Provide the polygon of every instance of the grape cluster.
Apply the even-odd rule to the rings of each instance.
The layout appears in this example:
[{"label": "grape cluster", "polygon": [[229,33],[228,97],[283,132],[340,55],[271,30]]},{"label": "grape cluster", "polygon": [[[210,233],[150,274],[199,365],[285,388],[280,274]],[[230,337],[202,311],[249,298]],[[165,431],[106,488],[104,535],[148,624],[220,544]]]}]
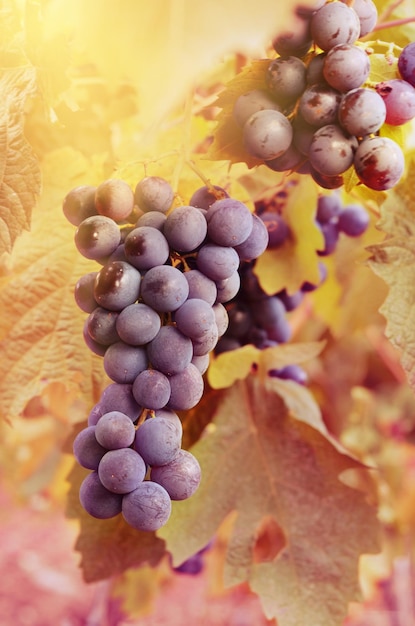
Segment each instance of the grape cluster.
[{"label": "grape cluster", "polygon": [[301,174],[310,174],[322,188],[333,189],[342,186],[344,173],[352,167],[361,183],[372,189],[380,191],[390,189],[398,182],[404,172],[404,157],[401,148],[395,141],[378,133],[384,124],[400,125],[415,117],[415,90],[413,86],[413,47],[403,51],[399,59],[398,69],[405,80],[398,78],[375,84],[368,82],[370,71],[369,51],[358,40],[369,33],[377,22],[377,9],[372,0],[356,0],[352,3],[342,0],[316,2],[313,10],[297,9],[296,31],[284,33],[274,39],[273,47],[278,56],[268,63],[262,87],[251,90],[237,97],[233,106],[233,117],[240,130],[244,151],[277,172],[294,170]]},{"label": "grape cluster", "polygon": [[240,262],[254,259],[265,250],[268,242],[268,231],[261,219],[250,211],[244,203],[229,197],[224,188],[205,186],[195,191],[188,205],[171,208],[174,197],[173,189],[165,179],[149,176],[139,181],[134,192],[123,180],[109,179],[99,185],[75,187],[64,199],[63,211],[68,220],[77,227],[74,238],[77,249],[84,257],[97,261],[102,267],[79,278],[75,288],[75,299],[80,309],[87,313],[83,335],[88,348],[103,358],[103,368],[112,382],[104,390],[100,400],[91,411],[86,428],[74,440],[74,454],[80,465],[92,471],[80,486],[80,501],[86,511],[97,518],[109,518],[121,512],[128,523],[138,530],[156,530],[166,523],[171,511],[171,500],[181,500],[192,496],[200,481],[200,467],[194,456],[181,448],[182,431],[181,422],[176,412],[194,407],[202,397],[204,385],[203,375],[209,365],[209,355],[227,328],[228,316],[224,304],[236,296],[240,286],[239,268]]},{"label": "grape cluster", "polygon": [[[260,349],[272,347],[290,340],[292,332],[287,315],[300,305],[306,293],[314,290],[326,280],[326,266],[320,262],[320,280],[316,285],[305,281],[298,291],[289,295],[285,289],[270,295],[263,290],[255,273],[255,261],[246,261],[240,266],[241,284],[240,292],[226,305],[229,321],[227,331],[219,340],[215,350],[216,354],[236,349],[247,344],[252,344]],[[316,253],[322,257],[333,254],[341,234],[351,237],[358,237],[366,231],[370,221],[368,213],[362,205],[356,204],[343,205],[339,194],[335,192],[318,196],[315,221],[324,236],[324,247]],[[278,201],[273,204],[258,202],[255,210],[266,226],[269,234],[268,249],[280,248],[291,235],[290,228],[278,209]],[[293,380],[301,384],[307,383],[307,374],[298,364],[291,364],[281,369],[273,369],[268,372],[270,376]]]}]

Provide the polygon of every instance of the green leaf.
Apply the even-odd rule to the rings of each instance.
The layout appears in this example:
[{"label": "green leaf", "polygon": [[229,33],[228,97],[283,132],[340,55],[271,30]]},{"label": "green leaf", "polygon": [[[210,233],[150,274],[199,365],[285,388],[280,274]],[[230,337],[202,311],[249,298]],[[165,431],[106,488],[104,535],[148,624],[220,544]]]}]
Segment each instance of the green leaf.
[{"label": "green leaf", "polygon": [[228,548],[225,566],[225,584],[229,586],[245,582],[259,595],[267,618],[277,618],[279,626],[303,626],[309,624],[324,626],[339,626],[346,614],[348,602],[359,599],[358,562],[361,554],[378,550],[376,538],[378,529],[375,512],[368,504],[363,493],[347,486],[339,479],[340,474],[351,468],[360,468],[360,464],[341,451],[321,433],[304,421],[297,419],[300,403],[287,402],[270,387],[262,385],[256,376],[228,388],[214,412],[211,427],[192,449],[202,467],[202,482],[197,492],[187,501],[174,503],[171,521],[158,532],[165,540],[177,566],[208,543],[223,521],[232,513],[236,519]]}]

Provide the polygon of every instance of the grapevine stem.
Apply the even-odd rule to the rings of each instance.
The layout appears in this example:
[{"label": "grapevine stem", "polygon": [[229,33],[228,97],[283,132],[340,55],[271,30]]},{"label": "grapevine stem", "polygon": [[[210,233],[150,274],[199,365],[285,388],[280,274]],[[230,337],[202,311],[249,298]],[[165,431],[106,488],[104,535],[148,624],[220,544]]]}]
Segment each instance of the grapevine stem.
[{"label": "grapevine stem", "polygon": [[412,17],[403,18],[386,22],[380,23],[379,23],[373,28],[373,32],[383,30],[390,28],[401,26],[406,24],[415,22],[415,16],[410,16]]},{"label": "grapevine stem", "polygon": [[388,19],[393,12],[396,8],[403,4],[404,0],[395,0],[395,2],[391,3],[384,11],[379,17],[378,22],[379,23],[383,22]]}]

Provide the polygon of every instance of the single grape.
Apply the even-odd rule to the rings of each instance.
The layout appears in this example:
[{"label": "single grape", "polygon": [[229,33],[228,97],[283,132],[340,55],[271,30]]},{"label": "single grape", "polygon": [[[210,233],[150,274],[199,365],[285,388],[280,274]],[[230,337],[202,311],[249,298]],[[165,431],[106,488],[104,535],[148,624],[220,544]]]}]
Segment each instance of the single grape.
[{"label": "single grape", "polygon": [[87,313],[91,313],[98,305],[98,304],[94,296],[94,288],[95,282],[98,272],[90,272],[80,277],[76,283],[74,291],[74,296],[76,303],[81,310]]},{"label": "single grape", "polygon": [[337,193],[333,193],[329,195],[319,195],[317,202],[316,220],[321,224],[324,224],[332,220],[337,218],[342,207],[341,198]]},{"label": "single grape", "polygon": [[368,228],[370,221],[369,215],[362,205],[346,205],[339,214],[338,223],[338,230],[351,237],[357,237],[363,234]]},{"label": "single grape", "polygon": [[196,366],[199,371],[202,375],[206,372],[209,366],[210,362],[210,354],[209,353],[199,356],[193,355],[191,363]]},{"label": "single grape", "polygon": [[323,73],[327,83],[340,92],[347,92],[352,89],[360,87],[368,78],[370,71],[370,66],[369,57],[363,49],[351,44],[339,44],[329,51],[324,61]]},{"label": "single grape", "polygon": [[86,218],[91,217],[97,214],[97,210],[95,204],[95,195],[96,187],[89,185],[83,185],[74,188],[64,197],[62,209],[65,216],[68,221],[75,226],[79,226]]},{"label": "single grape", "polygon": [[299,103],[299,111],[304,121],[308,124],[315,127],[320,127],[336,122],[341,98],[341,94],[336,90],[330,86],[324,83],[319,83],[306,88],[301,97]]},{"label": "single grape", "polygon": [[183,274],[180,270],[174,267],[165,265],[161,265],[148,270],[142,280],[140,294],[145,304],[159,312],[170,312],[174,311],[182,305],[187,298],[189,291],[188,283]]},{"label": "single grape", "polygon": [[205,239],[207,232],[207,225],[205,217],[200,210],[192,206],[188,205],[175,208],[167,217],[163,231],[165,238],[172,249],[179,252],[189,252],[195,250]]},{"label": "single grape", "polygon": [[89,334],[93,340],[105,346],[108,346],[120,339],[116,329],[116,324],[118,313],[113,311],[110,311],[101,307],[97,307],[89,315],[87,319],[87,329]]},{"label": "single grape", "polygon": [[[257,215],[253,214],[252,216],[253,220],[252,230],[246,240],[242,243],[236,246],[235,249],[240,259],[245,261],[249,261],[257,258],[267,249],[269,242],[269,236],[268,231],[264,223]],[[220,301],[224,301],[224,295],[222,294]],[[233,275],[235,277],[235,271],[234,274],[226,280],[230,281]],[[232,298],[227,297],[226,301]]]},{"label": "single grape", "polygon": [[399,181],[404,171],[405,161],[402,151],[398,144],[389,138],[385,137],[374,136],[364,139],[360,144],[356,152],[354,160],[354,164],[356,172],[361,182],[370,188],[379,191],[390,189]]},{"label": "single grape", "polygon": [[83,338],[88,348],[95,354],[99,356],[104,356],[107,349],[107,346],[97,342],[91,337],[88,331],[88,319],[86,319],[83,326]]},{"label": "single grape", "polygon": [[415,87],[415,41],[406,45],[401,52],[398,59],[398,69],[400,74],[402,78]]},{"label": "single grape", "polygon": [[272,44],[275,51],[282,57],[288,57],[291,55],[297,57],[303,57],[308,51],[312,45],[312,41],[310,29],[310,23],[308,16],[296,15],[293,23],[289,30],[280,34],[273,39]]},{"label": "single grape", "polygon": [[229,324],[227,331],[227,335],[235,338],[242,339],[247,334],[253,323],[252,314],[249,307],[244,303],[236,301],[228,310]]},{"label": "single grape", "polygon": [[316,0],[310,4],[310,2],[306,5],[301,4],[297,4],[295,11],[296,15],[310,19],[315,12],[323,6],[325,5],[327,0]]},{"label": "single grape", "polygon": [[223,187],[216,185],[211,185],[209,186],[203,186],[196,190],[192,195],[189,202],[189,205],[202,209],[208,209],[215,201],[229,196],[225,189]]},{"label": "single grape", "polygon": [[190,452],[185,450],[180,450],[175,458],[169,463],[160,467],[156,466],[152,467],[150,476],[151,480],[163,486],[166,490],[172,500],[184,500],[192,496],[198,488],[201,480],[201,469],[198,461],[194,455]]},{"label": "single grape", "polygon": [[133,210],[134,204],[134,194],[130,187],[125,181],[118,179],[108,179],[100,184],[96,189],[95,198],[95,203],[98,213],[112,219],[116,222],[120,222],[127,219]]},{"label": "single grape", "polygon": [[83,220],[79,225],[75,233],[75,244],[78,250],[84,257],[94,260],[100,260],[105,258],[115,251],[120,242],[120,233],[118,225],[110,218],[99,215],[94,215]]},{"label": "single grape", "polygon": [[107,348],[104,357],[104,369],[109,378],[118,383],[123,384],[131,384],[139,373],[146,369],[148,365],[148,361],[146,352],[144,348],[136,346],[132,346],[121,341],[118,341]]},{"label": "single grape", "polygon": [[240,260],[238,254],[233,247],[222,246],[212,243],[207,243],[199,249],[197,257],[197,269],[203,273],[214,281],[221,280],[228,278],[238,269]]},{"label": "single grape", "polygon": [[147,226],[155,228],[162,232],[163,230],[166,219],[166,215],[158,211],[149,211],[140,216],[136,223],[136,227]]},{"label": "single grape", "polygon": [[96,277],[94,287],[94,296],[97,303],[104,308],[115,311],[119,311],[136,301],[138,297],[140,289],[141,276],[138,270],[128,263],[120,261],[113,261],[106,264],[99,272]]},{"label": "single grape", "polygon": [[302,93],[306,86],[306,65],[302,60],[295,56],[289,56],[287,57],[279,57],[273,60],[268,67],[265,76],[265,81],[268,88],[277,101],[284,105],[292,104]]},{"label": "single grape", "polygon": [[204,388],[204,384],[202,376],[197,367],[190,362],[187,368],[176,374],[169,377],[171,391],[169,400],[167,406],[175,411],[188,410],[194,407],[199,402],[202,397]]},{"label": "single grape", "polygon": [[334,46],[345,43],[352,44],[357,40],[360,35],[360,22],[357,13],[350,7],[340,2],[331,2],[323,6],[314,13],[311,18],[311,34],[315,44],[324,51],[331,50]]},{"label": "single grape", "polygon": [[159,211],[163,213],[166,213],[172,204],[174,196],[174,192],[170,184],[163,178],[155,176],[149,176],[142,179],[136,186],[134,195],[135,201],[139,208],[145,212],[152,211]]},{"label": "single grape", "polygon": [[324,238],[324,248],[318,250],[318,256],[326,256],[332,254],[336,248],[339,236],[339,230],[336,222],[327,222],[320,225],[320,228]]},{"label": "single grape", "polygon": [[133,423],[129,416],[119,411],[112,411],[102,415],[95,428],[95,436],[98,443],[108,450],[112,450],[129,447],[133,443],[135,435],[135,428]]},{"label": "single grape", "polygon": [[404,80],[396,79],[391,80],[378,83],[376,86],[376,91],[383,101],[385,105],[385,120],[387,124],[395,125],[401,125],[407,123],[415,117],[415,89],[411,84]]},{"label": "single grape", "polygon": [[[363,37],[368,34],[371,33],[376,24],[378,16],[378,12],[376,6],[372,0],[353,0],[353,9],[357,14],[359,19],[360,27],[360,31],[359,38]],[[349,0],[341,0],[344,4],[348,4]]]},{"label": "single grape", "polygon": [[[232,112],[234,118],[237,124],[242,128],[250,116],[259,111],[264,110],[272,110],[281,111],[281,107],[272,96],[269,92],[263,89],[255,89],[242,94],[235,100]],[[194,204],[191,201],[190,204]]]},{"label": "single grape", "polygon": [[171,500],[166,490],[160,485],[151,481],[144,481],[132,492],[124,496],[122,500],[122,513],[124,518],[129,525],[140,531],[156,531],[166,524],[171,514]]},{"label": "single grape", "polygon": [[133,345],[143,345],[151,341],[157,334],[161,326],[161,322],[159,314],[146,304],[138,302],[129,305],[119,312],[116,322],[116,329],[120,339],[126,343]]},{"label": "single grape", "polygon": [[[308,154],[312,139],[316,129],[316,125],[312,125],[305,121],[301,114],[297,112],[292,122],[293,132],[293,141],[292,143],[301,154],[306,157]],[[303,103],[304,107],[305,105],[304,101]]]},{"label": "single grape", "polygon": [[274,171],[282,172],[284,171],[297,170],[299,166],[303,164],[305,160],[303,155],[294,144],[294,135],[293,140],[289,148],[279,157],[275,159],[267,160],[265,163],[266,166]]},{"label": "single grape", "polygon": [[135,398],[138,403],[145,408],[153,410],[160,409],[166,406],[169,400],[171,392],[169,378],[161,372],[155,369],[146,369],[139,374],[134,381],[132,390]]},{"label": "single grape", "polygon": [[247,239],[253,228],[253,222],[252,213],[245,204],[237,200],[230,198],[226,198],[217,201],[211,205],[206,214],[207,226],[207,230],[210,240],[215,243],[222,246],[236,246],[243,243]]},{"label": "single grape", "polygon": [[344,180],[342,174],[331,176],[323,174],[314,168],[310,165],[310,169],[309,173],[315,182],[320,186],[325,189],[337,189],[343,186]]},{"label": "single grape", "polygon": [[312,57],[307,66],[306,75],[306,80],[308,85],[311,85],[325,82],[324,72],[323,74],[324,63],[327,53],[322,52],[318,54],[316,54]]},{"label": "single grape", "polygon": [[147,270],[153,267],[164,264],[169,257],[170,251],[168,242],[163,234],[158,229],[148,226],[141,226],[136,228],[128,234],[125,240],[124,245],[125,254],[128,262],[139,270]]},{"label": "single grape", "polygon": [[270,338],[280,342],[287,342],[291,335],[291,331],[286,318],[286,310],[280,299],[276,296],[270,296],[262,300],[259,305],[254,307],[252,311],[254,320],[257,325],[266,330],[269,337]]},{"label": "single grape", "polygon": [[217,303],[213,306],[213,310],[215,314],[216,324],[218,332],[218,336],[220,337],[226,332],[229,323],[229,319],[227,311],[225,306],[221,303]]},{"label": "single grape", "polygon": [[228,302],[236,296],[239,291],[240,285],[240,276],[238,271],[235,271],[229,278],[221,281],[217,281],[217,296],[216,303],[223,303]]},{"label": "single grape", "polygon": [[[170,409],[166,408],[162,408],[154,411],[156,417],[161,417],[168,420],[172,422],[178,433],[181,439],[183,432],[183,428],[182,423],[177,413]],[[148,417],[147,419],[153,419]]]},{"label": "single grape", "polygon": [[103,390],[99,404],[101,408],[102,414],[116,410],[118,410],[127,415],[134,423],[141,413],[142,407],[137,404],[132,393],[132,384],[111,383]]},{"label": "single grape", "polygon": [[171,325],[161,327],[159,332],[156,336],[147,346],[147,354],[152,367],[168,375],[174,374],[186,368],[191,361],[193,354],[192,341],[175,327]]},{"label": "single grape", "polygon": [[85,511],[90,515],[98,519],[108,519],[114,517],[120,513],[122,508],[122,498],[121,494],[112,493],[103,486],[96,471],[89,474],[83,481],[80,487],[79,496],[80,502]]},{"label": "single grape", "polygon": [[351,90],[343,96],[339,106],[338,117],[339,123],[348,133],[357,137],[363,137],[377,132],[381,127],[385,121],[387,111],[384,101],[376,91],[366,88],[357,88]]},{"label": "single grape", "polygon": [[96,426],[92,425],[89,425],[77,434],[73,442],[73,450],[74,456],[78,463],[83,467],[92,470],[96,470],[102,457],[107,451],[107,449],[97,441],[95,434]]},{"label": "single grape", "polygon": [[268,248],[272,249],[280,247],[290,236],[290,229],[286,221],[279,213],[272,211],[263,213],[260,217],[267,229],[268,235],[269,237]]},{"label": "single grape", "polygon": [[88,426],[95,426],[103,414],[102,408],[100,402],[97,402],[92,408],[88,416],[87,421]]},{"label": "single grape", "polygon": [[308,376],[304,369],[300,366],[296,364],[291,364],[279,369],[271,369],[267,374],[272,377],[276,377],[285,380],[291,380],[299,384],[305,385],[308,381]]},{"label": "single grape", "polygon": [[192,269],[184,273],[184,276],[188,283],[189,287],[188,299],[197,298],[203,299],[211,305],[213,305],[217,298],[217,288],[215,282],[197,269]]},{"label": "single grape", "polygon": [[341,174],[347,170],[353,163],[354,155],[358,145],[356,138],[346,135],[340,127],[335,124],[331,124],[320,128],[314,134],[309,153],[309,159],[312,167],[325,176],[336,176]]},{"label": "single grape", "polygon": [[251,155],[262,160],[267,160],[274,159],[282,155],[289,147],[291,143],[293,134],[291,125],[287,118],[280,112],[273,110],[263,110],[251,115],[245,123],[243,129],[243,141],[246,151]]},{"label": "single grape", "polygon": [[215,323],[215,316],[211,306],[204,299],[188,299],[175,311],[174,320],[177,328],[185,335],[197,341],[201,339],[211,328]]},{"label": "single grape", "polygon": [[206,332],[200,340],[193,340],[193,356],[202,356],[211,352],[214,348],[218,340],[219,336],[219,331],[217,325],[215,324]]},{"label": "single grape", "polygon": [[157,416],[148,419],[141,424],[136,432],[134,448],[149,466],[157,465],[163,465],[173,460],[179,451],[181,446],[181,435],[176,425],[172,420]]},{"label": "single grape", "polygon": [[147,470],[146,465],[143,459],[137,451],[128,447],[108,451],[102,458],[98,467],[98,475],[101,482],[105,488],[114,493],[124,494],[133,491],[144,479]]}]

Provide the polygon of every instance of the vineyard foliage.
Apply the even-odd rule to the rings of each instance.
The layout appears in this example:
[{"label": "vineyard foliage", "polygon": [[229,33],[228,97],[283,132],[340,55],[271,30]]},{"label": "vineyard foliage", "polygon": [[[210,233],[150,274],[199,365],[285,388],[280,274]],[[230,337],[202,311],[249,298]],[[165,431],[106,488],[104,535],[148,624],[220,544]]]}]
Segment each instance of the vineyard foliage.
[{"label": "vineyard foliage", "polygon": [[[246,583],[259,598],[265,616],[283,626],[339,626],[347,615],[349,603],[361,601],[359,570],[363,555],[388,554],[391,559],[401,554],[401,536],[415,532],[414,505],[404,507],[405,493],[401,479],[414,457],[415,407],[415,158],[412,122],[399,129],[384,126],[381,133],[398,141],[405,153],[405,174],[394,190],[377,192],[360,185],[354,173],[346,172],[342,202],[364,204],[372,223],[362,237],[341,240],[334,255],[324,259],[328,279],[288,317],[294,335],[288,344],[260,350],[250,345],[211,358],[204,397],[196,407],[180,415],[184,428],[184,444],[200,461],[203,479],[199,490],[187,501],[174,503],[170,522],[157,533],[136,532],[119,517],[103,521],[88,516],[79,504],[78,489],[87,472],[73,463],[71,444],[108,381],[100,358],[88,349],[83,338],[84,313],[74,304],[73,289],[80,276],[97,268],[97,264],[81,257],[73,242],[75,229],[62,214],[62,201],[68,191],[79,185],[96,185],[108,178],[121,178],[133,187],[147,174],[169,179],[175,193],[174,206],[186,205],[194,190],[207,182],[221,186],[253,210],[257,202],[271,202],[280,191],[286,194],[281,210],[293,236],[282,246],[262,254],[254,269],[265,293],[296,292],[304,282],[318,283],[323,237],[314,219],[319,194],[328,194],[307,175],[276,173],[246,154],[231,112],[236,97],[262,85],[271,56],[270,39],[291,25],[294,1],[280,3],[267,0],[209,3],[198,0],[178,2],[121,2],[5,1],[2,11],[0,55],[0,307],[0,354],[1,472],[22,498],[43,489],[66,506],[66,515],[80,526],[76,545],[85,582],[116,578],[118,595],[129,595],[120,582],[149,565],[155,570],[170,556],[177,566],[218,536],[227,540],[222,574],[225,587]],[[371,82],[395,76],[398,50],[415,38],[411,23],[380,30],[371,44]],[[310,381],[308,387],[268,376],[269,370],[294,363],[304,365]],[[410,2],[377,1],[378,12],[391,22],[403,19],[414,12]],[[18,448],[24,444],[31,450],[31,460],[19,459]],[[400,465],[389,461],[404,458]]]}]

